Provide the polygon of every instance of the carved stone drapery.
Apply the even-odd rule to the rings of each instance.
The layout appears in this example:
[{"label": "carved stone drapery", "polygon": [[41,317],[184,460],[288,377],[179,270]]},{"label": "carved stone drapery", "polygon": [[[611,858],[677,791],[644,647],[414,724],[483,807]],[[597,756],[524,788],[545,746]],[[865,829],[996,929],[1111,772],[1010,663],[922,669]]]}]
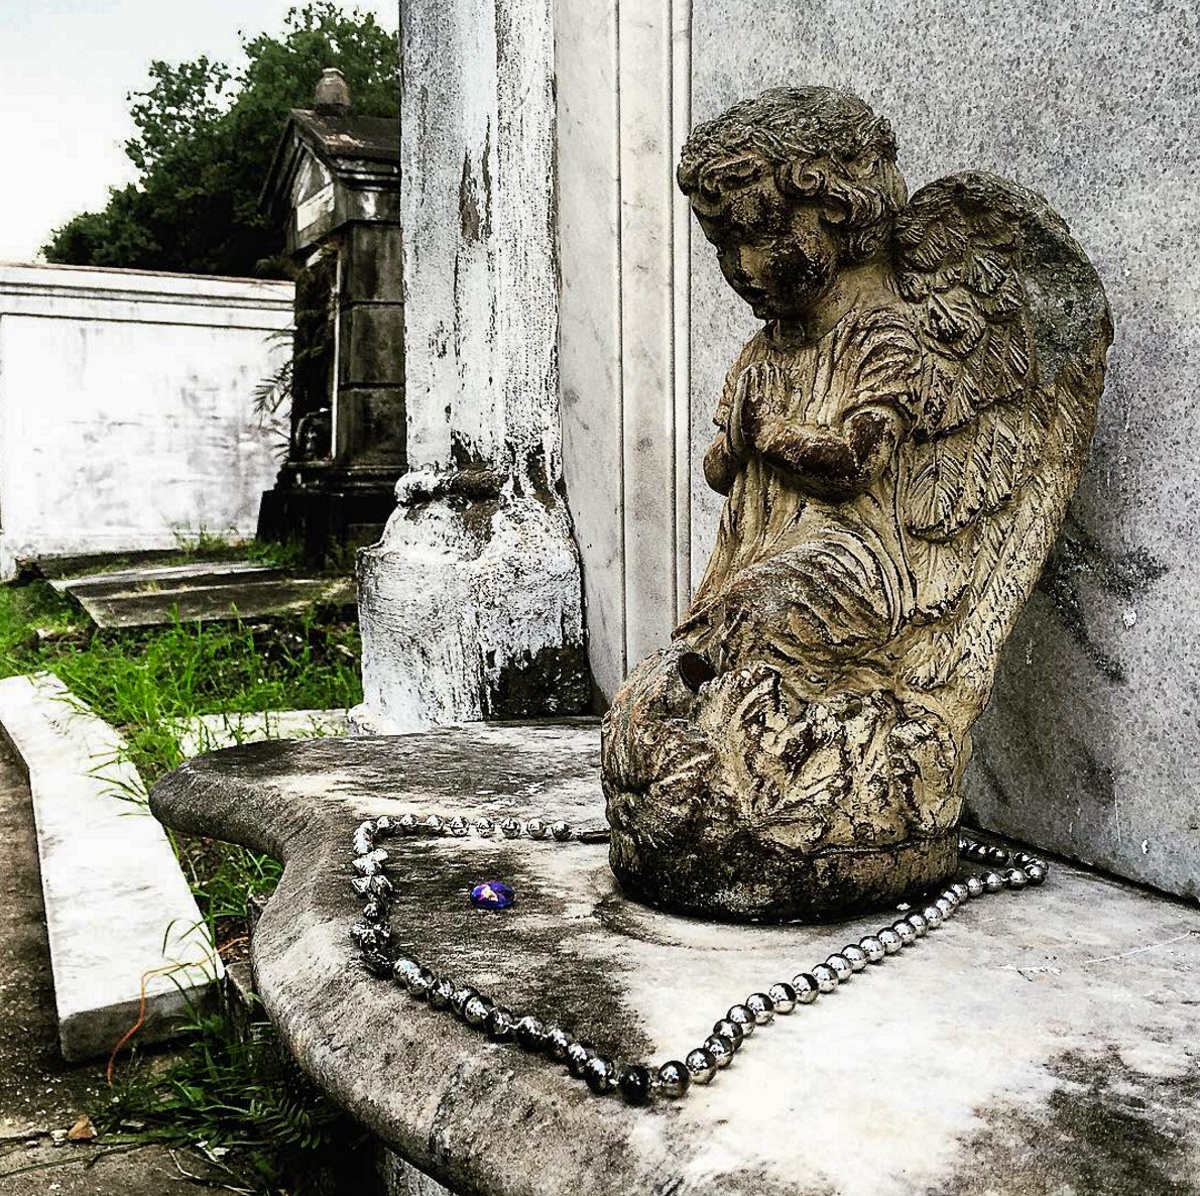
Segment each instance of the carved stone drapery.
[{"label": "carved stone drapery", "polygon": [[817,917],[885,902],[954,871],[962,773],[970,754],[970,727],[986,704],[999,649],[1032,589],[1079,477],[1094,422],[1111,328],[1104,290],[1086,257],[1042,197],[995,176],[964,172],[932,183],[908,200],[890,127],[856,97],[819,87],[771,90],[693,131],[678,176],[727,280],[765,324],[735,362],[713,418],[718,432],[705,458],[705,479],[727,497],[714,554],[691,607],[668,646],[640,663],[617,695],[604,726],[604,775],[615,873],[629,891],[672,909],[735,918]]}]

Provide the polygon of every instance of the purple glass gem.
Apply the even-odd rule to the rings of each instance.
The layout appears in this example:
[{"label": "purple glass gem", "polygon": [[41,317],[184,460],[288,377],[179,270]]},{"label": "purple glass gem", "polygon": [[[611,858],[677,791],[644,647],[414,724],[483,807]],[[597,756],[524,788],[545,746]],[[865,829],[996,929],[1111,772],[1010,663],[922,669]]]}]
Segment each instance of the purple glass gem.
[{"label": "purple glass gem", "polygon": [[511,886],[501,881],[494,880],[484,882],[475,886],[470,893],[470,899],[475,908],[494,910],[499,910],[507,908],[515,902],[515,894]]}]

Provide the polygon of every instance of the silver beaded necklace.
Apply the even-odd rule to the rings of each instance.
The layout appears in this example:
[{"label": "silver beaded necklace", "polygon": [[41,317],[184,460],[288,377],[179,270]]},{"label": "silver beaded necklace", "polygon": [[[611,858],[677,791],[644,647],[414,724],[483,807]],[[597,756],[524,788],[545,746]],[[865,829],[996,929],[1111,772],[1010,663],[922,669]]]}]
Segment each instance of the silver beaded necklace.
[{"label": "silver beaded necklace", "polygon": [[1044,860],[960,836],[959,851],[961,859],[991,866],[988,870],[953,883],[919,911],[906,904],[899,905],[900,919],[835,952],[809,970],[752,993],[715,1022],[712,1034],[681,1061],[673,1059],[656,1066],[637,1062],[615,1063],[553,1023],[512,1011],[465,983],[437,974],[410,956],[389,957],[390,907],[395,888],[387,873],[391,854],[378,842],[392,836],[519,838],[596,843],[608,840],[608,827],[573,827],[562,821],[509,818],[496,823],[487,818],[407,814],[397,819],[385,816],[363,822],[353,833],[353,890],[364,902],[361,917],[349,930],[365,967],[374,975],[396,982],[409,996],[457,1018],[497,1042],[510,1042],[561,1065],[599,1096],[618,1091],[631,1105],[643,1105],[655,1098],[682,1098],[692,1084],[707,1084],[729,1064],[746,1039],[757,1030],[836,989],[870,965],[878,965],[945,923],[965,902],[1008,889],[1016,891],[1043,883],[1050,869]]}]

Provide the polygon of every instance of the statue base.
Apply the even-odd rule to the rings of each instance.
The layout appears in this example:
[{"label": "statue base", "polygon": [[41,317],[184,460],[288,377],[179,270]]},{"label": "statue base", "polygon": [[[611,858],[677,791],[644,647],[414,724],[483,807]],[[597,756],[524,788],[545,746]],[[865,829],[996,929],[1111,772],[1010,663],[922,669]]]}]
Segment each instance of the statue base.
[{"label": "statue base", "polygon": [[761,662],[706,678],[685,642],[678,640],[644,660],[629,676],[605,718],[602,734],[603,782],[612,837],[610,866],[626,891],[651,905],[682,913],[734,921],[826,920],[888,904],[949,880],[956,873],[961,774],[969,753],[969,738],[959,741],[935,710],[870,687],[801,697],[785,686],[782,671]]},{"label": "statue base", "polygon": [[890,905],[925,889],[945,886],[958,869],[958,830],[882,848],[833,849],[813,856],[782,855],[776,846],[756,840],[752,828],[738,827],[715,852],[712,844],[660,848],[650,858],[635,849],[631,836],[614,830],[610,848],[610,865],[623,890],[635,899],[670,912],[729,921],[774,922],[831,920]]}]

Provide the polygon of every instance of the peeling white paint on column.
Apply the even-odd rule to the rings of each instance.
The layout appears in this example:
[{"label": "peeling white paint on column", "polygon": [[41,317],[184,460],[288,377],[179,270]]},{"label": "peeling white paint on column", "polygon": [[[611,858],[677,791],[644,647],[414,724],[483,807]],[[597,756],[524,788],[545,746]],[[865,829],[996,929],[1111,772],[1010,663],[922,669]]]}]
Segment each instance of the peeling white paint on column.
[{"label": "peeling white paint on column", "polygon": [[506,665],[531,661],[540,651],[583,642],[578,567],[565,511],[508,492],[483,528],[473,529],[463,515],[438,502],[395,513],[380,546],[361,554],[359,585],[373,597],[361,607],[364,680],[368,679],[365,709],[355,712],[356,723],[375,732],[399,733],[433,725],[487,717],[486,696],[496,686]]},{"label": "peeling white paint on column", "polygon": [[553,227],[553,111],[551,26],[548,2],[515,0],[403,0],[402,9],[404,89],[401,128],[404,175],[402,180],[409,452],[411,466],[451,467],[457,453],[497,464],[516,465],[531,451],[542,449],[550,461],[557,459],[557,289]]},{"label": "peeling white paint on column", "polygon": [[[548,0],[401,0],[403,90],[401,112],[407,430],[410,473],[396,486],[399,505],[379,543],[360,554],[359,583],[365,705],[354,715],[358,724],[380,732],[485,716],[488,695],[508,666],[527,662],[543,650],[583,645],[579,564],[567,514],[557,492],[561,477],[558,401],[558,316],[554,184],[553,24]],[[504,480],[497,497],[455,494],[452,479],[460,471]]]}]

